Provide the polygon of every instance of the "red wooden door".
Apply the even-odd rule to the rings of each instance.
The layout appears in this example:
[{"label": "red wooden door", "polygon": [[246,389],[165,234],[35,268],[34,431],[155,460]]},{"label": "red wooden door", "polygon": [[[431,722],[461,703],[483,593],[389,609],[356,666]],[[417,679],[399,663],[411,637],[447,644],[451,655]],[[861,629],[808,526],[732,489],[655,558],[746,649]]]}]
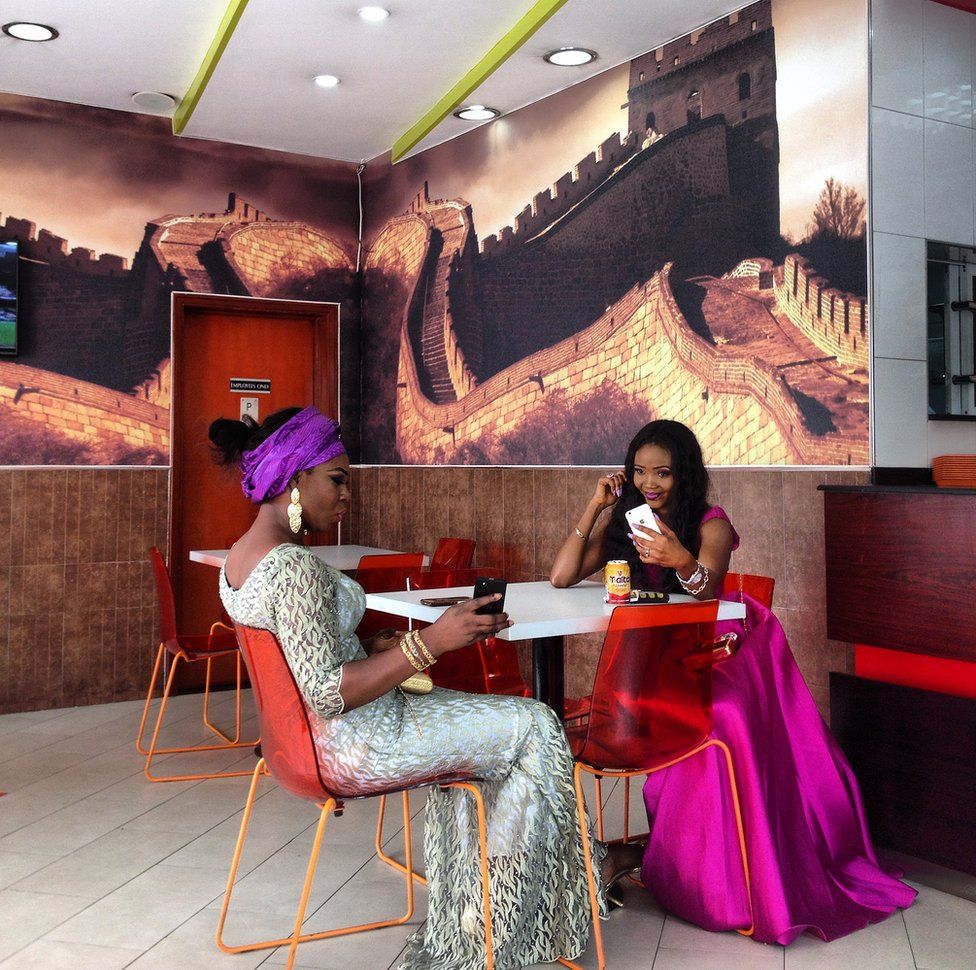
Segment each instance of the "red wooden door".
[{"label": "red wooden door", "polygon": [[[173,316],[173,373],[169,566],[173,581],[179,629],[187,633],[204,633],[221,615],[216,569],[187,559],[191,549],[222,548],[249,528],[256,510],[242,495],[236,469],[223,469],[214,462],[207,433],[210,422],[219,417],[239,418],[242,397],[257,403],[259,421],[281,408],[314,404],[327,414],[336,417],[338,401],[338,306],[334,304],[266,300],[191,294],[175,294]],[[181,665],[180,687],[202,686],[203,664]],[[267,393],[231,389],[231,380],[266,382]],[[229,683],[234,668],[231,660],[215,671],[216,683]],[[315,542],[336,542],[335,535],[316,535]]]}]

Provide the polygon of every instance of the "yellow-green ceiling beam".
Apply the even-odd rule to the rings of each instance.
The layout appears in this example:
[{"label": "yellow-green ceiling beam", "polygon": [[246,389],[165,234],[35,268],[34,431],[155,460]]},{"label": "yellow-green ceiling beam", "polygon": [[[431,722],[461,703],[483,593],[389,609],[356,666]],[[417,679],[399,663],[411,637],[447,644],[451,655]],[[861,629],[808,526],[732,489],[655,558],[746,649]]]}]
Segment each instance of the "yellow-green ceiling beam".
[{"label": "yellow-green ceiling beam", "polygon": [[476,64],[430,109],[407,131],[397,139],[392,148],[391,159],[396,162],[425,137],[446,117],[450,114],[534,34],[537,30],[569,0],[537,0],[532,6],[506,34],[486,52]]},{"label": "yellow-green ceiling beam", "polygon": [[173,118],[173,132],[178,135],[183,132],[203,94],[224,52],[247,5],[248,0],[230,0],[211,44],[197,73],[188,90],[175,111]]}]

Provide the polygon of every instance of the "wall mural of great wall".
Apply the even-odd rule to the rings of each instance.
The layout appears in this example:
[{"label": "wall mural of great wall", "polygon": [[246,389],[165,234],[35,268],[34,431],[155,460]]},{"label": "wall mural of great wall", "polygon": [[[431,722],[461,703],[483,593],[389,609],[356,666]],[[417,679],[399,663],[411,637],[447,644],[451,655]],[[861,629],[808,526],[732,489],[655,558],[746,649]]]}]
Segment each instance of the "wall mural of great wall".
[{"label": "wall mural of great wall", "polygon": [[370,461],[542,464],[602,464],[616,462],[628,437],[644,421],[658,416],[683,420],[696,430],[711,464],[868,464],[868,326],[863,200],[824,171],[823,190],[803,241],[780,236],[775,40],[770,1],[764,0],[631,62],[625,138],[615,132],[570,171],[533,197],[509,227],[478,240],[474,211],[464,198],[433,199],[426,181],[406,212],[387,221],[371,242],[365,264],[363,319],[370,399],[364,411],[363,456]]},{"label": "wall mural of great wall", "polygon": [[[382,158],[367,166],[367,226],[361,273],[356,274],[356,181],[354,165],[172,137],[164,120],[0,94],[1,145],[0,238],[20,243],[21,338],[17,357],[0,360],[0,464],[165,464],[169,461],[170,303],[174,290],[341,302],[343,418],[354,457],[368,463],[616,464],[631,433],[652,417],[677,418],[696,429],[710,464],[868,464],[868,316],[863,196],[839,177],[867,164],[841,137],[829,163],[816,158],[806,228],[783,231],[785,200],[798,180],[785,177],[776,37],[787,37],[781,75],[827,38],[854,6],[835,0],[830,17],[797,16],[805,0],[763,0],[501,120],[511,151],[500,156],[488,125],[391,168]],[[812,92],[788,87],[787,102],[830,108],[853,131],[866,132],[865,119],[841,111],[813,74]],[[523,141],[559,165],[507,192]],[[487,184],[496,226],[514,209],[511,225],[478,235]],[[568,126],[596,150],[581,158],[561,145]],[[606,95],[606,123],[586,114],[595,89]],[[94,251],[96,229],[122,256]],[[811,131],[791,157],[816,155]],[[73,242],[39,226],[67,225]]]}]

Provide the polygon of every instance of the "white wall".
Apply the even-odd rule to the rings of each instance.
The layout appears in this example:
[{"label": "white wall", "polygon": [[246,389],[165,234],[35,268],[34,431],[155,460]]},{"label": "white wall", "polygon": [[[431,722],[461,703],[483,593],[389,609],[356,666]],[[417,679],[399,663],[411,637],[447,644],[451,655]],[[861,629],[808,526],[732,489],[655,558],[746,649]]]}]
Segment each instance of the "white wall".
[{"label": "white wall", "polygon": [[873,335],[872,412],[874,464],[881,467],[928,466],[935,455],[976,452],[976,423],[927,421],[925,239],[972,246],[976,243],[976,184],[973,85],[976,72],[976,15],[926,0],[871,0],[871,230],[873,281],[872,326]]}]

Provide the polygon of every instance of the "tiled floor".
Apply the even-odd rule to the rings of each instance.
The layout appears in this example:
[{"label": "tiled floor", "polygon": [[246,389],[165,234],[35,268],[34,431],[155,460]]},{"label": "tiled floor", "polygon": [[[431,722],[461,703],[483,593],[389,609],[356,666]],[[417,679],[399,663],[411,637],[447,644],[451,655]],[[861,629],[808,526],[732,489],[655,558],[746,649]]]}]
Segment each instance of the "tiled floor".
[{"label": "tiled floor", "polygon": [[[286,960],[282,950],[231,956],[216,950],[214,932],[248,781],[244,778],[156,785],[147,782],[132,743],[142,705],[125,703],[0,717],[0,842],[0,964],[3,968],[185,970],[281,966]],[[605,925],[611,970],[751,970],[765,967],[786,970],[897,970],[915,967],[936,970],[976,968],[976,904],[924,887],[912,910],[829,945],[805,936],[787,949],[757,944],[734,934],[711,934],[664,914],[640,887],[631,888],[624,908]],[[229,942],[289,931],[317,812],[267,781],[257,803],[226,936]],[[351,803],[343,817],[329,824],[328,845],[310,901],[308,924],[313,927],[378,918],[402,905],[402,881],[372,854],[376,802]],[[424,920],[425,892],[419,890],[417,911],[411,924],[354,937],[302,945],[298,965],[325,970],[395,967],[408,935]],[[186,696],[173,701],[171,739],[198,734],[200,697]],[[250,750],[241,755],[172,756],[162,767],[174,772],[191,764],[254,764]],[[389,848],[396,854],[402,850],[402,834],[391,815]],[[229,693],[216,702],[216,715],[229,715]]]}]

